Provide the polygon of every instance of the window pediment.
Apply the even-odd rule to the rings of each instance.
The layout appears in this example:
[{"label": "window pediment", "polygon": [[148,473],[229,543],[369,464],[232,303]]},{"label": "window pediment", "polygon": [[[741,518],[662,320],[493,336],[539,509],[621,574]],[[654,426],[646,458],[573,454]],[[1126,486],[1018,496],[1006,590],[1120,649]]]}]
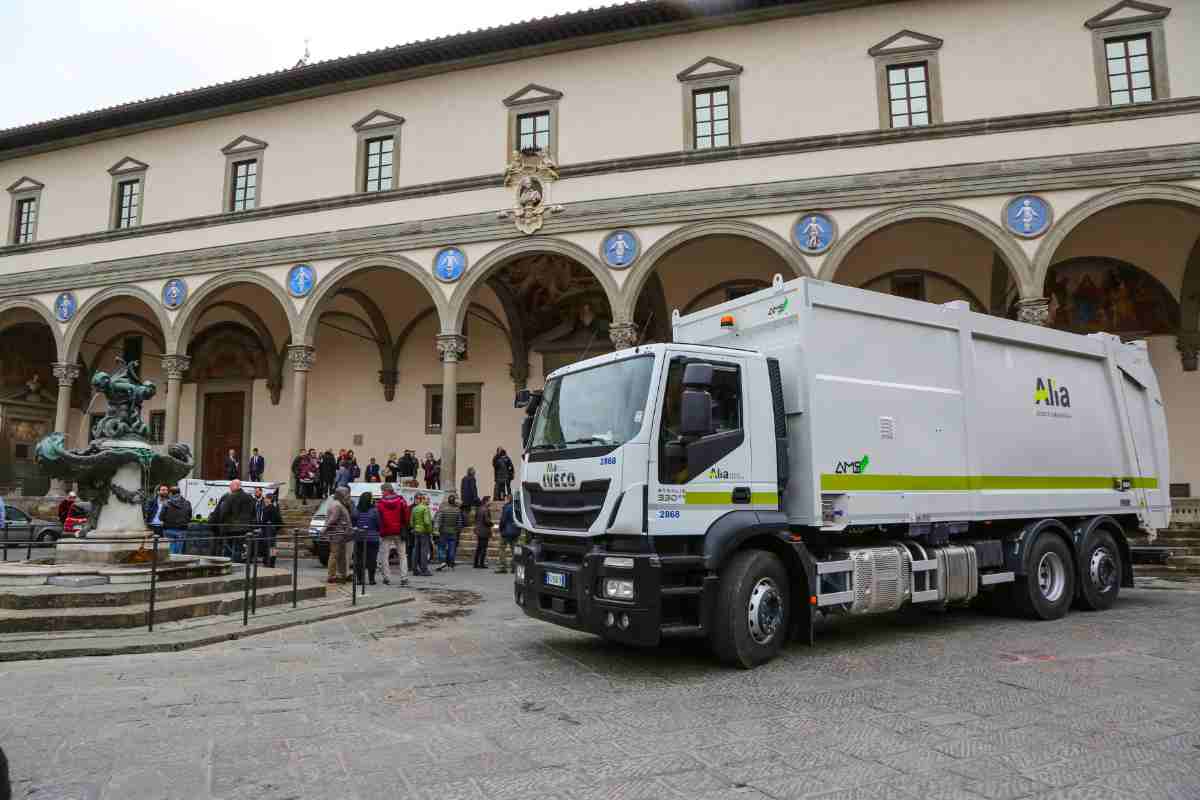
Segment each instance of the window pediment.
[{"label": "window pediment", "polygon": [[268,145],[266,142],[247,135],[241,135],[222,148],[221,152],[228,155],[256,152],[265,149]]},{"label": "window pediment", "polygon": [[1085,21],[1084,26],[1090,29],[1094,29],[1130,23],[1142,23],[1164,19],[1170,13],[1171,9],[1167,7],[1135,0],[1123,0]]},{"label": "window pediment", "polygon": [[534,83],[530,83],[502,100],[503,104],[508,107],[557,101],[563,97],[563,92]]},{"label": "window pediment", "polygon": [[739,75],[744,71],[744,66],[716,57],[710,56],[702,59],[677,74],[677,79],[681,82],[686,82],[714,78],[731,77]]},{"label": "window pediment", "polygon": [[27,176],[23,176],[12,184],[6,188],[9,193],[16,193],[39,190],[44,188],[44,184]]},{"label": "window pediment", "polygon": [[108,169],[109,174],[114,175],[118,175],[143,172],[149,168],[147,164],[131,157],[127,156],[120,160]]},{"label": "window pediment", "polygon": [[872,56],[878,56],[935,50],[940,49],[943,44],[943,39],[910,30],[904,29],[881,41],[868,49],[868,54]]},{"label": "window pediment", "polygon": [[405,121],[404,117],[379,109],[375,109],[352,125],[352,129],[357,132],[361,132],[402,125]]}]

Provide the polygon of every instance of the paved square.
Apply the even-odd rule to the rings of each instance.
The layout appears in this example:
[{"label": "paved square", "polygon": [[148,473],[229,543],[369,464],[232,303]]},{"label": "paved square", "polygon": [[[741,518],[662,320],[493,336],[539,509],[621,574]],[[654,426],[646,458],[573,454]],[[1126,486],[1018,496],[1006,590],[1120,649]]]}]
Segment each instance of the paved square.
[{"label": "paved square", "polygon": [[721,668],[697,641],[641,652],[525,619],[511,604],[509,577],[465,569],[425,584],[417,602],[183,653],[0,664],[0,742],[10,755],[16,798],[93,798],[97,800],[368,798],[802,798],[1200,798],[1200,591],[1126,590],[1115,609],[1097,614],[1074,612],[1064,621],[1036,623],[959,611],[833,621],[821,631],[815,648],[792,644],[780,660],[750,673]]}]

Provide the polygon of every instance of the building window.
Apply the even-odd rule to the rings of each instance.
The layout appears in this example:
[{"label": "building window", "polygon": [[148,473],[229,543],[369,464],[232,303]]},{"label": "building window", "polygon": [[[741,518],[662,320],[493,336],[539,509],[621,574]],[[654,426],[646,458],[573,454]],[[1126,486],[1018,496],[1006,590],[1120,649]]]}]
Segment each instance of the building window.
[{"label": "building window", "polygon": [[141,183],[139,179],[118,182],[117,212],[115,227],[119,229],[129,228],[137,225],[140,218],[141,194]]},{"label": "building window", "polygon": [[165,412],[164,410],[150,412],[149,417],[150,439],[150,443],[155,444],[163,444],[165,436]]},{"label": "building window", "polygon": [[542,85],[530,83],[502,100],[504,106],[508,109],[507,116],[508,132],[506,138],[506,160],[510,159],[514,151],[526,151],[541,150],[554,159],[558,159],[558,105],[564,93]]},{"label": "building window", "polygon": [[736,146],[740,144],[739,117],[739,83],[743,66],[713,57],[707,57],[676,75],[683,89],[684,150],[705,150],[720,147]]},{"label": "building window", "polygon": [[[458,387],[457,408],[457,433],[478,433],[481,429],[481,383],[460,383]],[[440,434],[442,428],[443,408],[443,397],[441,385],[426,384],[426,433],[432,435]]]},{"label": "building window", "polygon": [[15,230],[14,243],[19,244],[33,243],[35,235],[38,207],[38,199],[34,197],[18,200],[16,208]]},{"label": "building window", "polygon": [[223,190],[223,211],[236,213],[250,211],[262,206],[263,198],[263,183],[265,152],[268,143],[243,134],[221,149],[226,158],[226,169]]},{"label": "building window", "polygon": [[549,148],[550,140],[550,121],[551,115],[549,111],[531,113],[517,115],[517,136],[519,149],[523,151],[540,149],[545,150]]},{"label": "building window", "polygon": [[896,128],[922,126],[930,124],[928,89],[928,66],[926,61],[888,67],[889,108],[891,127]]},{"label": "building window", "polygon": [[237,212],[251,210],[256,207],[258,178],[258,163],[256,159],[234,162],[231,180],[232,193],[231,198],[231,210]]},{"label": "building window", "polygon": [[1105,51],[1110,104],[1117,105],[1150,101],[1154,99],[1153,75],[1151,65],[1151,36],[1146,35],[1105,39]]},{"label": "building window", "polygon": [[1191,498],[1190,483],[1171,483],[1169,486],[1169,495],[1172,499],[1179,498]]},{"label": "building window", "polygon": [[924,276],[919,274],[894,275],[891,282],[891,290],[893,295],[904,298],[922,301],[926,301],[926,292]]},{"label": "building window", "polygon": [[386,191],[392,189],[394,140],[393,136],[388,136],[366,140],[365,186],[364,190],[368,192]]},{"label": "building window", "polygon": [[694,116],[693,143],[694,149],[708,149],[714,147],[730,146],[729,91],[727,86],[717,88],[693,91]]}]

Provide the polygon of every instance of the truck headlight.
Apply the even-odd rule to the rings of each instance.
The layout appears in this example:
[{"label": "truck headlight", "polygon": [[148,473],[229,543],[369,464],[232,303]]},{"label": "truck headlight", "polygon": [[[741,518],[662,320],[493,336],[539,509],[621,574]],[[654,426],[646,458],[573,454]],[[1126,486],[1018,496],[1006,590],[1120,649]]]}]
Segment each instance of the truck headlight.
[{"label": "truck headlight", "polygon": [[525,578],[525,565],[522,563],[516,563],[514,570],[515,580],[518,582],[524,582]]},{"label": "truck headlight", "polygon": [[617,600],[625,600],[630,601],[634,599],[634,583],[632,580],[609,578],[604,578],[604,594],[606,598]]}]

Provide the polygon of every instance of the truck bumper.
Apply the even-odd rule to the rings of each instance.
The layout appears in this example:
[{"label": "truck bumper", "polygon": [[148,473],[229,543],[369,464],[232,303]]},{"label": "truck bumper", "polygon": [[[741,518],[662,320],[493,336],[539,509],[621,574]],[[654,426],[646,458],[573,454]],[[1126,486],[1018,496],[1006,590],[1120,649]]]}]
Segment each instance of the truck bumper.
[{"label": "truck bumper", "polygon": [[[579,545],[578,553],[566,552],[560,547],[546,548],[536,541],[521,547],[521,552],[514,557],[514,565],[523,566],[523,578],[514,582],[514,600],[526,615],[539,620],[633,645],[654,646],[660,643],[662,625],[660,594],[661,572],[658,556],[651,554],[609,553],[589,543]],[[611,600],[603,596],[604,578],[617,578],[634,581],[635,595],[633,601]],[[632,561],[632,568],[605,565],[606,556]],[[557,586],[560,575],[566,586]]]}]

